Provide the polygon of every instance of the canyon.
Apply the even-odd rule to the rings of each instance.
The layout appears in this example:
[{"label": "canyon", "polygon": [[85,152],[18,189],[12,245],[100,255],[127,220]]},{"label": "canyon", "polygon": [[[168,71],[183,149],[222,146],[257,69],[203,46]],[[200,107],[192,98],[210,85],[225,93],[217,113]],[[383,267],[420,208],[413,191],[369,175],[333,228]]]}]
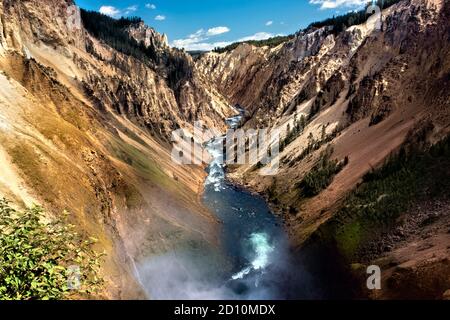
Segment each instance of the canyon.
[{"label": "canyon", "polygon": [[[351,26],[336,34],[330,26],[306,28],[275,47],[243,44],[224,52],[208,52],[194,58],[183,50],[168,47],[167,38],[141,22],[128,22],[124,30],[128,38],[142,44],[149,54],[143,57],[120,51],[88,27],[88,14],[75,7],[73,0],[1,0],[0,13],[0,196],[10,199],[18,209],[40,203],[52,217],[66,211],[79,232],[99,239],[96,248],[106,253],[101,273],[106,285],[96,299],[146,299],[172,297],[152,286],[165,277],[157,273],[167,268],[167,277],[173,277],[174,261],[189,266],[192,258],[173,260],[177,253],[211,257],[207,263],[223,267],[214,257],[221,250],[237,250],[238,243],[222,243],[236,231],[243,238],[257,222],[228,218],[237,210],[251,215],[255,206],[275,234],[281,233],[280,257],[290,257],[288,279],[295,272],[323,277],[319,283],[303,279],[292,286],[318,286],[334,294],[304,292],[282,298],[362,297],[376,299],[417,298],[445,299],[450,288],[450,218],[448,144],[450,121],[450,2],[443,0],[402,0],[384,9],[381,17],[371,16],[362,24]],[[178,165],[171,160],[172,132],[180,128],[190,135],[197,120],[221,135],[227,130],[226,119],[238,115],[241,109],[243,110],[242,129],[263,128],[281,132],[280,169],[275,176],[261,176],[262,164],[224,167],[220,185],[228,189],[219,195],[208,183],[205,165]],[[379,264],[384,271],[383,290],[369,291],[364,287],[366,265]],[[334,169],[329,182],[307,195],[304,179],[324,171]],[[370,220],[371,208],[388,207],[399,201],[405,204],[396,215]],[[408,191],[415,175],[424,179],[416,191]],[[405,168],[395,169],[395,159],[404,153]],[[264,241],[254,233],[252,239],[264,245]],[[363,198],[365,187],[374,198]],[[378,187],[388,178],[395,182]],[[75,16],[81,25],[69,24]],[[242,204],[240,208],[232,208],[233,201]],[[395,189],[407,189],[407,196]]]}]

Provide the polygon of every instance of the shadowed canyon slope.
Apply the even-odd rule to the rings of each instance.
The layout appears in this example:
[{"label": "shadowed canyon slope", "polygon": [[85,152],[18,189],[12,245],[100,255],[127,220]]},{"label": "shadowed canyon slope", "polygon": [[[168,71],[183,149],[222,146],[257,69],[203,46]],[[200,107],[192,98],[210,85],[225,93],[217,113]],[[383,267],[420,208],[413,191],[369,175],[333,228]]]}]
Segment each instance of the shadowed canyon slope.
[{"label": "shadowed canyon slope", "polygon": [[[206,173],[201,166],[179,166],[171,161],[171,131],[181,128],[192,129],[194,121],[201,120],[206,126],[224,132],[226,118],[237,113],[236,104],[245,109],[245,128],[270,128],[281,132],[280,170],[275,176],[259,175],[262,165],[229,167],[229,179],[264,195],[276,213],[282,217],[294,246],[314,250],[344,266],[352,277],[359,277],[362,266],[375,261],[389,270],[389,289],[376,295],[364,292],[359,294],[379,299],[418,296],[441,299],[444,291],[450,288],[449,239],[448,159],[445,139],[450,129],[450,2],[443,0],[402,0],[383,10],[381,27],[376,15],[337,34],[330,26],[299,31],[292,39],[273,48],[242,44],[224,53],[208,52],[195,59],[183,51],[168,46],[166,38],[140,21],[125,21],[126,39],[136,45],[130,53],[115,47],[88,25],[89,17],[84,16],[85,26],[67,23],[87,14],[73,9],[74,1],[38,0],[16,1],[0,0],[0,195],[12,200],[18,208],[40,203],[54,216],[69,211],[71,221],[81,233],[99,238],[98,248],[107,252],[102,274],[107,284],[100,298],[146,298],[136,275],[135,261],[185,246],[200,249],[218,245],[218,219],[199,201]],[[388,227],[352,212],[408,200],[423,190],[429,193],[404,207],[397,208],[398,216],[380,218]],[[404,189],[418,170],[423,170],[423,188],[405,195],[392,189]],[[383,169],[383,163],[404,151],[408,154],[401,169]],[[366,188],[376,199],[364,199]],[[440,176],[443,185],[434,182]],[[346,212],[353,204],[357,209]]]}]

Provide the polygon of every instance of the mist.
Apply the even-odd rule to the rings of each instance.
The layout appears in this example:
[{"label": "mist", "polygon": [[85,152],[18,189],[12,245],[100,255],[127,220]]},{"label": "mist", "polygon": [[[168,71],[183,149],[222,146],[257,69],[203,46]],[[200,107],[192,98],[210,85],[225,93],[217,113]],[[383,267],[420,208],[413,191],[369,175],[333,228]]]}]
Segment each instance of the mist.
[{"label": "mist", "polygon": [[[224,252],[202,251],[185,249],[171,252],[143,260],[137,267],[140,280],[149,298],[156,300],[273,300],[296,299],[317,299],[322,296],[317,290],[312,277],[302,266],[301,258],[292,254],[289,249],[289,245],[285,237],[281,235],[266,242],[260,238],[250,236],[241,243],[242,257],[228,257]],[[257,239],[265,248],[248,245],[252,240]]]}]

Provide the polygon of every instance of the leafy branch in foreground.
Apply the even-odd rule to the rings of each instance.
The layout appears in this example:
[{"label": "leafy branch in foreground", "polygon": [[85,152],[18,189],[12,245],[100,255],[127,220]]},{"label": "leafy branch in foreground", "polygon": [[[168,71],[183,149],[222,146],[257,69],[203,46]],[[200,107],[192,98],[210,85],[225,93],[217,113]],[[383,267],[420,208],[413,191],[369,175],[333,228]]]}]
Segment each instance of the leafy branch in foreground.
[{"label": "leafy branch in foreground", "polygon": [[[17,211],[11,207],[6,199],[0,199],[0,300],[43,300],[68,299],[72,296],[82,294],[91,295],[99,290],[103,281],[98,275],[102,255],[93,250],[93,245],[97,240],[93,238],[85,239],[74,231],[74,226],[67,223],[64,219],[60,219],[48,222],[41,207],[35,206],[22,212]],[[80,270],[79,274],[72,274],[75,265]]]}]

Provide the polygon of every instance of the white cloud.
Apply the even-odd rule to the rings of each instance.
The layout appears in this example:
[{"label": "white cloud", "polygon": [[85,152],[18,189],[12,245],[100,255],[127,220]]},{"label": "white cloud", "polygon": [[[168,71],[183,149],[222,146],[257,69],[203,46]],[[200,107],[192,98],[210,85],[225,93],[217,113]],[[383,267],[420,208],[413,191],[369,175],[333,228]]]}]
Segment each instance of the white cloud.
[{"label": "white cloud", "polygon": [[263,40],[274,37],[275,35],[271,33],[263,32],[258,32],[253,35],[245,37],[242,38],[237,41],[239,42],[256,40]]},{"label": "white cloud", "polygon": [[199,29],[194,33],[189,35],[184,39],[180,39],[174,40],[171,44],[171,46],[179,48],[183,48],[190,51],[195,50],[209,51],[217,47],[224,47],[235,42],[242,42],[254,40],[264,40],[276,36],[275,34],[264,32],[259,32],[249,36],[245,37],[232,41],[209,41],[211,36],[209,35],[211,34],[210,29],[206,31],[203,29]]},{"label": "white cloud", "polygon": [[273,23],[273,21],[267,21],[265,25],[267,26],[271,26]]},{"label": "white cloud", "polygon": [[149,3],[148,3],[144,6],[148,9],[155,10],[156,9],[156,5]]},{"label": "white cloud", "polygon": [[367,0],[310,0],[309,3],[313,5],[320,5],[320,9],[322,10],[327,9],[333,9],[341,7],[358,7],[362,6],[367,3]]},{"label": "white cloud", "polygon": [[129,6],[128,9],[127,7],[124,13],[126,15],[131,14],[129,13],[136,12],[138,9],[138,5],[131,5],[133,6]]},{"label": "white cloud", "polygon": [[218,35],[229,32],[231,30],[227,27],[223,26],[220,26],[216,27],[208,29],[207,34],[205,35],[209,36],[213,36]]},{"label": "white cloud", "polygon": [[183,48],[187,50],[201,50],[208,51],[213,49],[216,47],[221,47],[226,46],[232,42],[219,41],[221,42],[216,41],[210,42],[210,38],[216,36],[229,32],[231,30],[227,27],[220,26],[218,27],[211,28],[207,30],[203,29],[196,30],[196,32],[187,36],[187,38],[174,40],[171,45],[178,48]]},{"label": "white cloud", "polygon": [[173,42],[173,43],[175,47],[182,48],[183,48],[189,51],[197,51],[195,50],[204,51],[210,51],[217,47],[224,47],[232,43],[230,42],[214,42],[210,43],[206,42],[195,43],[184,46],[179,46],[175,45],[176,41]]},{"label": "white cloud", "polygon": [[139,7],[137,6],[139,5],[132,5],[123,10],[123,11],[113,6],[101,6],[99,10],[100,13],[116,18],[122,15],[128,15],[132,13],[137,11]]},{"label": "white cloud", "polygon": [[198,30],[194,33],[189,35],[188,37],[192,39],[194,38],[196,39],[201,37],[204,36],[205,32],[204,29],[200,29]]},{"label": "white cloud", "polygon": [[159,21],[163,21],[167,18],[163,15],[157,15],[155,18],[155,20]]},{"label": "white cloud", "polygon": [[185,48],[187,49],[194,45],[198,44],[203,41],[207,40],[208,38],[204,37],[205,33],[204,29],[201,29],[190,35],[185,39],[182,39],[174,40],[172,44],[174,46],[180,48]]},{"label": "white cloud", "polygon": [[112,17],[116,17],[120,15],[121,13],[122,12],[118,9],[112,6],[101,6],[99,10],[99,12],[105,15],[107,15]]}]

